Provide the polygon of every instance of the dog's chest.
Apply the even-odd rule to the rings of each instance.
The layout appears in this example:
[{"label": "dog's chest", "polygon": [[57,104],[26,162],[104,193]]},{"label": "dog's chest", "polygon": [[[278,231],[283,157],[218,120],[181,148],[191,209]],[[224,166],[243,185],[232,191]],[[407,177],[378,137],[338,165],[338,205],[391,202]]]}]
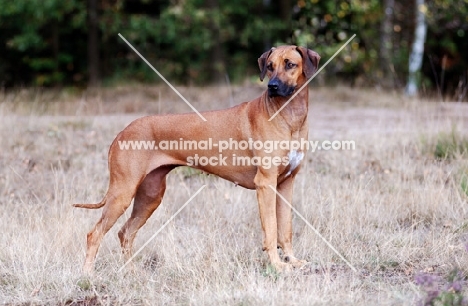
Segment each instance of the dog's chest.
[{"label": "dog's chest", "polygon": [[304,151],[292,150],[288,153],[288,160],[287,171],[285,175],[285,177],[286,177],[292,174],[292,173],[301,163],[304,157]]},{"label": "dog's chest", "polygon": [[297,149],[291,148],[291,149],[288,154],[289,168],[286,174],[286,177],[290,175],[295,169],[299,167],[304,158],[304,151],[302,150],[306,149],[302,147],[304,142],[303,142],[307,137],[307,133],[301,133],[302,128],[293,133],[292,134],[292,142],[300,143],[301,145],[299,149]]}]

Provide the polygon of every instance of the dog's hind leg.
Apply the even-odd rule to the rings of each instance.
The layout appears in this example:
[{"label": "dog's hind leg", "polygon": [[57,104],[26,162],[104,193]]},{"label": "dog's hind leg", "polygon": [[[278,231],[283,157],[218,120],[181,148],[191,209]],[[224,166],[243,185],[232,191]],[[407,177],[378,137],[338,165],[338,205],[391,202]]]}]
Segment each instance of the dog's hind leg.
[{"label": "dog's hind leg", "polygon": [[110,186],[105,198],[106,202],[101,217],[95,226],[87,235],[87,247],[85,263],[83,269],[86,274],[91,274],[94,269],[94,264],[96,255],[103,237],[125,211],[129,206],[131,201],[135,194],[139,181],[137,178],[133,184],[128,178],[115,178],[111,178]]},{"label": "dog's hind leg", "polygon": [[130,259],[132,255],[132,248],[133,242],[138,231],[146,222],[153,212],[157,209],[161,202],[166,188],[166,176],[175,166],[163,166],[154,170],[148,174],[138,188],[135,197],[132,213],[130,217],[121,229],[118,234],[120,240],[123,253],[126,261]]}]

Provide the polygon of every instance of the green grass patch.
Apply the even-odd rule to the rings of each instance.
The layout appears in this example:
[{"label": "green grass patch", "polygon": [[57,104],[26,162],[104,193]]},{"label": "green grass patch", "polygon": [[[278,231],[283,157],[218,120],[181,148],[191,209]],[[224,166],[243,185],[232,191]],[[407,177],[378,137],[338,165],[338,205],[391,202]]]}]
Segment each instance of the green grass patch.
[{"label": "green grass patch", "polygon": [[452,159],[468,155],[468,137],[460,135],[458,131],[454,127],[450,133],[443,133],[439,134],[434,150],[434,154],[435,158],[440,159]]},{"label": "green grass patch", "polygon": [[468,195],[468,172],[461,176],[460,185],[462,191],[467,197]]},{"label": "green grass patch", "polygon": [[281,273],[281,272],[276,269],[273,265],[269,264],[267,264],[265,268],[262,272],[262,275],[265,277],[273,279],[275,281],[277,281]]}]

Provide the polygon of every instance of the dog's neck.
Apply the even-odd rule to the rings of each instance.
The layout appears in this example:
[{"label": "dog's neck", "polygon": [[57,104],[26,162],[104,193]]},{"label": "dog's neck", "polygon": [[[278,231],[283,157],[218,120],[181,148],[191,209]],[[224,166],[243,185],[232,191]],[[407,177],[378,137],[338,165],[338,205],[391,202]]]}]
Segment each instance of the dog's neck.
[{"label": "dog's neck", "polygon": [[[292,95],[287,97],[278,96],[272,97],[269,96],[267,91],[264,92],[262,101],[264,101],[264,106],[270,118],[286,103],[288,104],[271,120],[279,120],[284,122],[288,126],[291,131],[296,131],[302,129],[304,124],[307,124],[308,104],[308,89],[307,87],[302,90],[291,100],[290,99]],[[294,90],[293,96],[296,92]]]}]

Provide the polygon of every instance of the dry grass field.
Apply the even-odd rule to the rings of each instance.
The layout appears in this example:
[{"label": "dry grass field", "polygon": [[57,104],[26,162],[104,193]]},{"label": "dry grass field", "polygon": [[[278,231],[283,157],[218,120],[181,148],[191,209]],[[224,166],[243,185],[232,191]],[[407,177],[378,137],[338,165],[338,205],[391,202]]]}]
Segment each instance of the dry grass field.
[{"label": "dry grass field", "polygon": [[[95,277],[87,278],[82,275],[86,234],[100,217],[101,211],[72,208],[71,203],[92,203],[101,200],[108,185],[107,154],[109,145],[118,132],[134,119],[147,114],[187,112],[191,110],[168,88],[135,86],[81,93],[68,90],[59,92],[21,91],[0,94],[0,303],[10,305],[311,305],[414,305],[426,297],[426,290],[414,280],[422,273],[445,279],[455,269],[465,276],[468,272],[468,154],[468,104],[407,100],[399,95],[371,90],[340,88],[310,89],[309,138],[315,140],[355,140],[355,151],[320,151],[307,154],[307,161],[296,179],[293,205],[358,271],[352,271],[298,216],[294,218],[295,249],[298,256],[311,262],[309,267],[281,276],[268,266],[266,256],[261,250],[261,232],[255,193],[218,178],[180,168],[169,175],[167,192],[161,206],[138,234],[135,244],[137,250],[203,185],[208,185],[135,259],[130,267],[118,272],[123,263],[117,233],[131,212],[130,208],[105,237],[98,255]],[[262,89],[255,87],[240,88],[181,88],[182,94],[200,110],[225,108],[258,96]],[[437,287],[449,294],[456,292],[440,279]],[[468,293],[464,280],[462,293]]]}]

